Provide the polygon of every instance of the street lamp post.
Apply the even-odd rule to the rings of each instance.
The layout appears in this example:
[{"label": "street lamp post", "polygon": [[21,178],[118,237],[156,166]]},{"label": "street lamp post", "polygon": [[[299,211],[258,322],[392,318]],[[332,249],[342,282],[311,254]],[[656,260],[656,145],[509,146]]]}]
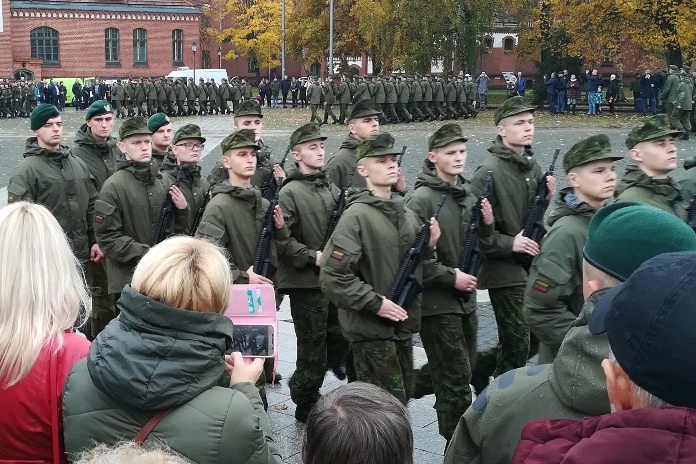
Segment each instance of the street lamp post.
[{"label": "street lamp post", "polygon": [[334,53],[334,0],[329,0],[329,30],[330,28],[329,37],[329,76],[333,76],[334,74],[333,51]]},{"label": "street lamp post", "polygon": [[196,61],[195,57],[198,45],[195,41],[193,43],[192,41],[191,47],[193,54],[193,75],[194,85],[196,81],[196,79],[195,81],[196,65]]},{"label": "street lamp post", "polygon": [[218,52],[219,64],[219,68],[217,69],[222,69],[222,60],[221,55],[222,57],[222,50],[220,45],[218,48]]}]

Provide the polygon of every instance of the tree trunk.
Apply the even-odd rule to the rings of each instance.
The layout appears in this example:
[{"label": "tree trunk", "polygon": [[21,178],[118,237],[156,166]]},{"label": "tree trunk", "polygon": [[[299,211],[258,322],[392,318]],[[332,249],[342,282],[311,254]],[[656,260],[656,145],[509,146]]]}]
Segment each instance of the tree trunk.
[{"label": "tree trunk", "polygon": [[672,64],[678,66],[676,67],[681,67],[683,64],[682,51],[679,46],[668,45],[665,55],[665,58],[668,64]]}]

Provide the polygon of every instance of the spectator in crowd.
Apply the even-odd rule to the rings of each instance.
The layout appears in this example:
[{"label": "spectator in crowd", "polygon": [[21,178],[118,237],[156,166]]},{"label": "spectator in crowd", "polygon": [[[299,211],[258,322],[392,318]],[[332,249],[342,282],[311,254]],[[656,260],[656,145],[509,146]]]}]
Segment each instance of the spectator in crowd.
[{"label": "spectator in crowd", "polygon": [[267,84],[265,79],[262,79],[259,84],[258,86],[259,94],[259,104],[263,107],[265,106],[266,102],[266,98]]},{"label": "spectator in crowd", "polygon": [[58,109],[62,112],[65,108],[67,94],[67,90],[62,81],[60,81],[58,85]]},{"label": "spectator in crowd", "polygon": [[[284,77],[281,81],[280,84],[280,88],[282,95],[282,102],[283,108],[287,108],[287,99],[291,86],[291,81],[289,80],[287,75],[284,75]],[[294,82],[294,77],[293,80]]]},{"label": "spectator in crowd", "polygon": [[488,87],[491,81],[490,77],[483,71],[482,71],[480,75],[476,80],[477,87],[478,103],[480,109],[485,109],[487,102],[487,95]]},{"label": "spectator in crowd", "polygon": [[83,109],[81,102],[82,102],[82,87],[79,81],[77,80],[72,84],[73,102],[76,111]]},{"label": "spectator in crowd", "polygon": [[569,114],[572,110],[572,114],[575,115],[576,111],[577,102],[580,98],[580,84],[575,75],[576,74],[572,74],[569,79],[566,86],[567,105],[566,109]]},{"label": "spectator in crowd", "polygon": [[616,78],[616,74],[611,74],[609,83],[606,89],[606,98],[609,106],[609,110],[610,114],[615,114],[615,105],[619,98],[619,84]]},{"label": "spectator in crowd", "polygon": [[[225,463],[229,464],[280,463],[281,457],[271,435],[270,424],[255,384],[263,369],[262,358],[246,365],[240,353],[224,356],[232,345],[233,325],[223,314],[228,305],[231,280],[229,264],[219,249],[209,242],[180,235],[156,245],[140,260],[133,274],[132,285],[124,288],[118,303],[121,315],[93,341],[88,358],[78,363],[69,374],[63,399],[66,450],[71,455],[82,452],[98,443],[113,445],[124,439],[131,440],[138,435],[144,444],[160,441],[168,444],[172,450],[199,464]],[[229,388],[221,382],[226,372],[230,373]]]},{"label": "spectator in crowd", "polygon": [[547,90],[548,109],[550,113],[556,113],[557,98],[556,94],[557,90],[557,82],[558,80],[555,72],[552,72],[548,81],[544,75],[544,85],[546,86]]},{"label": "spectator in crowd", "polygon": [[653,115],[656,114],[656,90],[655,92],[656,79],[651,74],[650,70],[646,70],[644,75],[640,79],[640,92],[641,98],[640,103],[641,107],[641,111],[645,116],[649,109]]},{"label": "spectator in crowd", "polygon": [[393,396],[375,385],[362,382],[355,382],[337,388],[321,398],[310,413],[305,433],[302,454],[303,464],[413,464],[413,435],[407,409]]},{"label": "spectator in crowd", "polygon": [[592,72],[586,71],[587,79],[587,96],[589,105],[589,109],[588,114],[592,115],[596,114],[596,93],[599,86],[601,82],[598,73],[595,68]]},{"label": "spectator in crowd", "polygon": [[79,460],[75,461],[75,464],[189,464],[192,462],[169,450],[154,446],[142,447],[133,442],[125,442],[113,447],[101,444],[81,454]]},{"label": "spectator in crowd", "polygon": [[42,206],[26,202],[17,202],[0,210],[0,327],[0,441],[0,463],[42,462],[67,463],[61,440],[63,426],[60,402],[66,377],[75,363],[88,354],[89,343],[85,338],[71,331],[72,327],[79,325],[87,318],[91,309],[91,302],[80,264],[72,252],[67,239],[56,219]]},{"label": "spectator in crowd", "polygon": [[274,108],[278,108],[279,106],[279,102],[280,84],[278,81],[277,77],[274,77],[273,81],[270,85],[271,89],[271,103],[270,107]]},{"label": "spectator in crowd", "polygon": [[518,95],[523,96],[525,95],[525,93],[527,86],[527,79],[523,76],[521,72],[517,72],[517,87]]},{"label": "spectator in crowd", "polygon": [[613,287],[625,280],[644,262],[662,253],[682,251],[696,251],[696,234],[683,222],[663,211],[635,203],[606,205],[593,216],[583,254],[583,293],[585,301],[579,316],[565,337],[553,364],[518,368],[495,379],[464,414],[460,420],[445,457],[445,464],[508,464],[519,441],[522,429],[529,421],[544,418],[578,419],[609,413],[610,409],[601,361],[609,355],[607,337],[590,335],[588,322],[598,301]]},{"label": "spectator in crowd", "polygon": [[601,85],[597,87],[597,91],[595,94],[595,109],[596,113],[594,114],[601,114],[601,105],[604,99],[604,92],[602,87]]},{"label": "spectator in crowd", "polygon": [[300,87],[300,82],[297,78],[293,76],[290,84],[290,88],[292,104],[292,108],[296,108],[298,103],[298,95]]},{"label": "spectator in crowd", "polygon": [[641,112],[642,105],[641,100],[642,99],[641,95],[640,74],[636,73],[633,81],[631,87],[632,94],[634,99],[634,111],[637,113]]},{"label": "spectator in crowd", "polygon": [[532,422],[523,429],[521,441],[513,457],[512,464],[581,462],[585,464],[629,463],[634,464],[693,464],[696,453],[696,397],[693,392],[696,381],[696,346],[693,342],[693,334],[696,329],[696,313],[693,306],[696,293],[696,251],[663,254],[652,258],[635,271],[628,280],[606,293],[598,303],[589,321],[589,332],[607,337],[610,350],[602,364],[606,378],[606,386],[612,413],[579,421],[549,419]]},{"label": "spectator in crowd", "polygon": [[566,109],[566,95],[568,79],[569,79],[568,73],[567,69],[562,72],[563,73],[559,72],[557,81],[556,86],[556,92],[557,100],[556,111],[559,115],[565,113]]}]

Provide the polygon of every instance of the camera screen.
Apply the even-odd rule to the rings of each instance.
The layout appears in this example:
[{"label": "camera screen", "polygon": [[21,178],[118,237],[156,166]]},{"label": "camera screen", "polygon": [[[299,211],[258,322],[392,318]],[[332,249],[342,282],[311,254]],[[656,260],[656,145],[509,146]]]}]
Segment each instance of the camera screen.
[{"label": "camera screen", "polygon": [[233,333],[233,343],[230,352],[239,352],[246,357],[274,357],[274,329],[272,325],[235,325]]}]

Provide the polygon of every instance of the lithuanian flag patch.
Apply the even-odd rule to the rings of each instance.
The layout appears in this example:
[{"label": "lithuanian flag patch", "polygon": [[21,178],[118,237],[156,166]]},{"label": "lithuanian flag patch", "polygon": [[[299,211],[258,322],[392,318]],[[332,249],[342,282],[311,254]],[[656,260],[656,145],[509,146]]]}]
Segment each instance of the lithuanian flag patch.
[{"label": "lithuanian flag patch", "polygon": [[15,199],[14,196],[10,195],[8,195],[8,204],[9,204],[13,203]]},{"label": "lithuanian flag patch", "polygon": [[533,285],[533,289],[538,291],[542,293],[547,293],[550,287],[549,283],[546,282],[540,279],[536,279]]},{"label": "lithuanian flag patch", "polygon": [[100,225],[103,221],[103,217],[99,215],[95,215],[95,221],[96,223],[100,223]]},{"label": "lithuanian flag patch", "polygon": [[338,261],[342,260],[345,254],[343,252],[337,251],[333,251],[330,256],[333,259]]}]

